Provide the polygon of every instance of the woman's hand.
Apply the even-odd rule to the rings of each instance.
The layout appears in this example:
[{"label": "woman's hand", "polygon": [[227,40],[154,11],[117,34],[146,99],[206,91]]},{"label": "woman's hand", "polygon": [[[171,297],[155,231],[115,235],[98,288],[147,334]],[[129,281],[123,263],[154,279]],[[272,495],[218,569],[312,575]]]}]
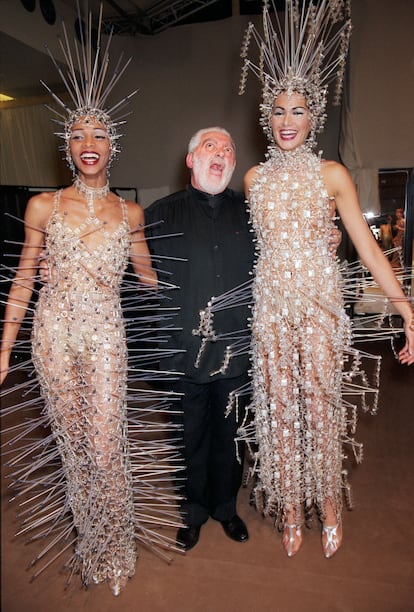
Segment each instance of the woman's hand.
[{"label": "woman's hand", "polygon": [[405,345],[398,354],[400,363],[410,365],[414,363],[414,314],[410,321],[405,321],[404,326],[404,330],[406,338],[406,342]]},{"label": "woman's hand", "polygon": [[333,227],[330,231],[328,239],[328,244],[329,250],[332,255],[336,255],[336,252],[341,242],[342,238],[342,233],[337,227]]},{"label": "woman's hand", "polygon": [[39,267],[38,269],[41,283],[46,284],[49,280],[49,269],[46,256],[46,251],[42,250],[39,257]]}]

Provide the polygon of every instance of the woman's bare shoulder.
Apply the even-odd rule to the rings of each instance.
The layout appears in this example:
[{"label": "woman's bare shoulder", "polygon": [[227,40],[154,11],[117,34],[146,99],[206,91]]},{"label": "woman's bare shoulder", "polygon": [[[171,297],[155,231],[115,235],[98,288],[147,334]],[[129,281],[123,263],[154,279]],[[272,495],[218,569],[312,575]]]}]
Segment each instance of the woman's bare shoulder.
[{"label": "woman's bare shoulder", "polygon": [[251,167],[246,173],[244,177],[244,183],[246,188],[248,188],[251,184],[255,178],[258,170],[260,166],[258,165],[254,165],[256,166]]},{"label": "woman's bare shoulder", "polygon": [[347,189],[352,186],[353,188],[353,182],[351,176],[345,166],[338,162],[333,160],[322,160],[322,175],[330,193],[335,194],[342,191],[343,189]]},{"label": "woman's bare shoulder", "polygon": [[340,163],[334,160],[321,159],[322,166],[322,170],[326,172],[331,172],[337,170],[344,169],[344,166]]},{"label": "woman's bare shoulder", "polygon": [[138,225],[144,225],[144,214],[143,209],[141,205],[135,202],[130,201],[126,201],[125,203],[127,207],[127,211],[129,222],[132,228]]},{"label": "woman's bare shoulder", "polygon": [[53,211],[56,192],[54,191],[45,191],[32,196],[27,203],[24,219],[27,226],[33,229],[35,228],[44,229]]},{"label": "woman's bare shoulder", "polygon": [[26,216],[37,218],[40,220],[49,217],[53,209],[56,193],[57,192],[52,191],[50,192],[42,192],[31,197],[27,203],[26,212]]},{"label": "woman's bare shoulder", "polygon": [[249,178],[253,178],[257,172],[260,166],[259,164],[252,166],[245,174],[245,179]]},{"label": "woman's bare shoulder", "polygon": [[324,175],[334,176],[341,177],[345,176],[349,176],[348,170],[340,163],[334,160],[326,160],[322,159],[322,171]]}]

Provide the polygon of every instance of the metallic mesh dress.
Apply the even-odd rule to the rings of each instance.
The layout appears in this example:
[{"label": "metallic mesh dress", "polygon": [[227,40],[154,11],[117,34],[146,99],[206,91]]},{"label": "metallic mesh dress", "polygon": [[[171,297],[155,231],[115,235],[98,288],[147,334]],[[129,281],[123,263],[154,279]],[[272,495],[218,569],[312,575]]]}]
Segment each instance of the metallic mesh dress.
[{"label": "metallic mesh dress", "polygon": [[[176,509],[177,497],[169,477],[180,468],[175,443],[165,434],[178,429],[174,425],[152,419],[154,412],[166,410],[167,394],[140,390],[140,377],[146,378],[132,356],[128,365],[126,334],[120,288],[128,262],[131,240],[125,202],[119,199],[123,218],[115,232],[108,233],[95,215],[91,202],[88,218],[77,228],[70,227],[59,210],[61,191],[55,194],[54,209],[45,232],[45,247],[48,259],[49,281],[39,292],[33,320],[32,357],[40,387],[40,398],[36,391],[37,382],[29,379],[18,388],[20,398],[32,397],[5,410],[6,416],[13,411],[20,413],[19,426],[10,428],[15,432],[13,457],[9,463],[14,470],[11,477],[26,510],[22,515],[22,531],[47,542],[35,561],[43,560],[45,567],[69,548],[69,556],[66,562],[72,573],[80,573],[84,585],[107,581],[115,595],[135,572],[137,540],[165,556],[161,549],[174,549],[174,540],[156,531],[156,525],[175,527],[180,524]],[[92,232],[97,236],[93,251],[82,239]],[[32,437],[39,425],[50,430],[50,436]],[[139,288],[134,277],[130,289],[134,294],[145,293],[145,287]],[[36,409],[30,421],[23,415],[29,406]],[[123,310],[139,313],[128,301]],[[133,318],[132,326],[140,327]]]},{"label": "metallic mesh dress", "polygon": [[[230,393],[227,411],[240,410],[239,399],[251,396],[235,441],[247,444],[251,460],[245,478],[246,483],[252,478],[254,485],[252,501],[263,514],[273,516],[277,527],[283,527],[287,517],[298,526],[310,520],[315,512],[323,520],[328,502],[340,521],[343,499],[349,509],[353,504],[347,470],[363,460],[363,445],[355,439],[359,411],[377,413],[381,357],[356,346],[374,340],[389,340],[395,356],[394,339],[403,329],[394,323],[387,298],[379,298],[377,284],[361,261],[341,262],[329,250],[330,233],[333,228],[334,203],[330,201],[321,173],[321,159],[305,145],[292,152],[284,152],[277,148],[269,148],[268,160],[258,167],[248,195],[252,232],[256,237],[256,261],[252,275],[253,279],[221,295],[213,296],[200,312],[199,327],[192,332],[200,338],[199,361],[208,342],[226,341],[226,345],[221,364],[211,374],[225,371],[234,356],[249,352],[251,359],[251,382]],[[237,306],[250,304],[253,312],[251,323],[245,329],[223,334],[215,327],[215,315]],[[359,304],[369,306],[371,301],[381,310],[349,318],[346,309]],[[402,284],[413,275],[410,269],[402,269],[398,276]]]},{"label": "metallic mesh dress", "polygon": [[253,288],[254,302],[252,329],[252,369],[256,440],[258,447],[258,490],[263,494],[265,514],[284,516],[287,511],[294,512],[297,525],[303,522],[303,509],[316,506],[323,515],[325,501],[331,501],[339,518],[341,510],[343,442],[346,437],[347,415],[341,398],[344,354],[350,347],[350,322],[344,310],[339,265],[328,249],[329,232],[333,226],[332,207],[321,174],[321,160],[304,146],[292,152],[271,149],[269,159],[260,166],[250,189],[249,202],[252,222],[257,238],[257,258]]}]

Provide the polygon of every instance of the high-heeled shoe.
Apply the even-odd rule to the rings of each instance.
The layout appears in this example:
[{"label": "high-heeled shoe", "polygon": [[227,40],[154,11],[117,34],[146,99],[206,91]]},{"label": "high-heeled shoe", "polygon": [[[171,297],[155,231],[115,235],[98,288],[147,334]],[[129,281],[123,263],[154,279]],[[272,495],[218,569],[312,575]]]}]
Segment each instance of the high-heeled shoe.
[{"label": "high-heeled shoe", "polygon": [[294,556],[299,550],[301,546],[302,542],[302,531],[301,527],[294,524],[290,525],[286,524],[283,530],[282,542],[286,552],[289,557]]},{"label": "high-heeled shoe", "polygon": [[120,570],[116,570],[113,576],[108,579],[108,586],[114,596],[118,596],[126,585],[128,581],[128,576],[122,575]]},{"label": "high-heeled shoe", "polygon": [[322,545],[325,557],[328,558],[332,557],[337,551],[340,547],[342,543],[342,533],[341,524],[337,523],[336,525],[332,526],[327,526],[323,525],[322,532]]}]

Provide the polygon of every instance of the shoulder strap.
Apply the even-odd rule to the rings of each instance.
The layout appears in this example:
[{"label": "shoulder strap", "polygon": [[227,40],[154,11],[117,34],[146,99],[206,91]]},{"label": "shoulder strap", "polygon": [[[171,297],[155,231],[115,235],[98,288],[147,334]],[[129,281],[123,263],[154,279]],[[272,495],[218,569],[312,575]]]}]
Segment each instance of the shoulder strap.
[{"label": "shoulder strap", "polygon": [[128,208],[126,204],[125,199],[119,196],[119,199],[122,211],[122,217],[125,224],[129,227]]},{"label": "shoulder strap", "polygon": [[61,188],[60,190],[56,191],[54,195],[53,206],[53,212],[57,212],[59,208],[61,198],[62,190]]}]

